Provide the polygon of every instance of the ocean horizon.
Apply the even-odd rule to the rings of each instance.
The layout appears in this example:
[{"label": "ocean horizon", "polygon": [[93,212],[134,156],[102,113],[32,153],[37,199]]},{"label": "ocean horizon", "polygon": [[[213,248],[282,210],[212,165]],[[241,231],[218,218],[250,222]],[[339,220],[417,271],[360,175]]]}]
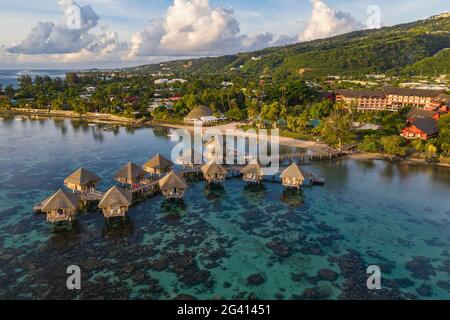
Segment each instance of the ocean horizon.
[{"label": "ocean horizon", "polygon": [[7,86],[11,85],[15,88],[19,87],[18,86],[18,80],[21,75],[28,74],[33,77],[40,76],[48,76],[52,78],[56,78],[59,77],[63,79],[65,78],[67,72],[72,72],[76,70],[70,69],[0,69],[0,85],[4,88]]}]

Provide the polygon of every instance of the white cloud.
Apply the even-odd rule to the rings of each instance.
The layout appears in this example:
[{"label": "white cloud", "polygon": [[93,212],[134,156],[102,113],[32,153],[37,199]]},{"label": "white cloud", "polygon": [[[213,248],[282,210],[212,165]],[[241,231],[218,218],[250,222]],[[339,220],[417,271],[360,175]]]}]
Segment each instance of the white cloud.
[{"label": "white cloud", "polygon": [[357,30],[361,30],[365,27],[348,13],[334,10],[321,0],[311,0],[313,4],[313,9],[312,14],[305,30],[299,36],[299,41],[308,41],[317,39],[321,39],[346,33]]},{"label": "white cloud", "polygon": [[235,17],[233,9],[211,6],[208,0],[174,0],[173,5],[169,7],[164,18],[153,20],[142,30],[138,32],[132,37],[129,57],[167,55],[208,55],[221,54],[260,49],[273,43],[275,37],[269,33],[252,36],[244,35],[240,33],[239,23]]},{"label": "white cloud", "polygon": [[64,14],[61,25],[53,22],[39,22],[29,33],[26,38],[19,43],[7,48],[7,52],[12,53],[26,55],[55,54],[73,54],[85,51],[102,54],[124,49],[125,44],[119,42],[116,32],[108,32],[104,27],[100,34],[89,33],[93,28],[97,27],[100,19],[90,5],[80,6],[73,0],[60,0],[59,4]]}]

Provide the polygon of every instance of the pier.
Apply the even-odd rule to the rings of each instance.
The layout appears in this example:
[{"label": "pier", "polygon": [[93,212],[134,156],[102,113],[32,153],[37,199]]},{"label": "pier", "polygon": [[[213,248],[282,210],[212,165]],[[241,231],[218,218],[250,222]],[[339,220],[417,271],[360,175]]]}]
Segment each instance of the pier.
[{"label": "pier", "polygon": [[[33,206],[33,213],[46,213],[48,222],[73,221],[78,210],[90,211],[95,207],[102,209],[105,218],[124,217],[128,212],[128,208],[139,202],[161,194],[168,199],[182,199],[188,186],[184,179],[192,177],[204,179],[211,183],[220,183],[228,179],[239,178],[248,183],[281,183],[286,188],[298,188],[308,186],[325,184],[325,178],[317,176],[300,168],[297,163],[305,161],[309,161],[340,158],[346,151],[337,151],[327,154],[287,153],[279,156],[280,165],[278,174],[270,175],[264,175],[264,167],[257,164],[208,165],[195,165],[191,163],[185,163],[176,169],[172,169],[172,163],[159,156],[148,162],[142,167],[131,162],[124,166],[114,177],[117,182],[121,184],[121,188],[114,186],[105,193],[95,190],[100,180],[96,175],[82,168],[78,169],[70,176],[64,180],[64,184],[72,193],[63,190]],[[56,196],[65,201],[53,201]],[[287,161],[292,163],[288,166],[282,165]],[[73,206],[78,202],[78,208]],[[48,206],[52,199],[52,206]],[[159,165],[164,161],[164,166]],[[116,203],[119,198],[121,203]]]}]

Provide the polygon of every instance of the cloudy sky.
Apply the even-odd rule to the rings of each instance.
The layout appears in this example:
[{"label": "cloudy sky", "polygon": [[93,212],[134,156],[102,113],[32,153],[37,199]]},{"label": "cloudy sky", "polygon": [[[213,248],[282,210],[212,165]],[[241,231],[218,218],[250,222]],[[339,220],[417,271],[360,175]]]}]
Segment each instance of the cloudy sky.
[{"label": "cloudy sky", "polygon": [[129,66],[183,57],[212,56],[259,49],[269,46],[288,44],[322,38],[355,30],[385,26],[417,20],[450,10],[449,0],[234,0],[17,0],[0,0],[0,69],[44,68],[103,68]]}]

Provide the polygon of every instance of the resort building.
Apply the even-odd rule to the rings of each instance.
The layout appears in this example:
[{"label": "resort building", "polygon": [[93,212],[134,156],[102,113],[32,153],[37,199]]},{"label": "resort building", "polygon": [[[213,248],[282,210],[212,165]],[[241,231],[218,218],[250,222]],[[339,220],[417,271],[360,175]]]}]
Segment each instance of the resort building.
[{"label": "resort building", "polygon": [[147,172],[153,174],[161,175],[170,172],[173,165],[173,163],[169,160],[163,156],[159,154],[157,154],[157,155],[148,161],[143,165],[143,169]]},{"label": "resort building", "polygon": [[401,135],[402,136],[407,139],[417,139],[428,140],[435,137],[439,136],[439,130],[436,121],[432,118],[421,118],[416,120],[403,129]]},{"label": "resort building", "polygon": [[77,211],[79,206],[79,198],[75,195],[61,189],[52,196],[43,201],[41,211],[47,214],[47,221],[53,223],[66,221],[70,222],[74,220]]},{"label": "resort building", "polygon": [[205,165],[201,168],[203,174],[205,179],[206,179],[209,184],[217,183],[221,183],[226,180],[227,170],[221,165],[213,162]]},{"label": "resort building", "polygon": [[83,168],[80,168],[71,175],[64,180],[64,185],[75,192],[79,192],[83,193],[95,191],[95,189],[101,180],[99,177],[94,174]]},{"label": "resort building", "polygon": [[264,175],[263,174],[262,168],[257,164],[249,164],[241,170],[241,174],[243,174],[243,181],[247,182],[248,183],[253,183],[260,184],[262,180]]},{"label": "resort building", "polygon": [[137,165],[132,162],[130,162],[122,168],[115,176],[115,180],[123,184],[133,185],[138,184],[140,184],[142,180],[144,180],[147,173],[143,168]]},{"label": "resort building", "polygon": [[308,176],[308,174],[307,173],[302,171],[302,169],[296,164],[294,163],[284,171],[282,173],[280,177],[281,177],[283,186],[287,188],[295,188],[300,189],[304,182]]},{"label": "resort building", "polygon": [[215,118],[213,111],[209,108],[205,106],[200,105],[200,106],[194,108],[184,119],[185,123],[187,123],[192,124],[196,122],[200,122],[203,124],[208,124],[216,122],[220,120],[216,117]]},{"label": "resort building", "polygon": [[132,203],[132,193],[116,186],[114,186],[105,193],[99,204],[99,208],[101,208],[103,212],[104,217],[107,219],[116,217],[120,217],[124,218],[128,212],[129,208]]},{"label": "resort building", "polygon": [[336,99],[338,101],[343,101],[348,106],[354,106],[360,111],[394,111],[394,112],[406,107],[413,107],[428,110],[434,110],[436,107],[437,100],[444,90],[429,90],[417,89],[395,88],[387,88],[377,91],[360,91],[342,90],[337,92]]},{"label": "resort building", "polygon": [[441,116],[442,112],[438,110],[434,111],[415,108],[414,108],[412,109],[411,109],[407,116],[407,120],[411,123],[418,119],[431,118],[435,120],[436,122]]},{"label": "resort building", "polygon": [[188,186],[184,179],[179,176],[173,172],[171,172],[159,181],[159,186],[161,191],[163,195],[166,199],[182,199],[184,196],[186,189],[187,191]]}]

